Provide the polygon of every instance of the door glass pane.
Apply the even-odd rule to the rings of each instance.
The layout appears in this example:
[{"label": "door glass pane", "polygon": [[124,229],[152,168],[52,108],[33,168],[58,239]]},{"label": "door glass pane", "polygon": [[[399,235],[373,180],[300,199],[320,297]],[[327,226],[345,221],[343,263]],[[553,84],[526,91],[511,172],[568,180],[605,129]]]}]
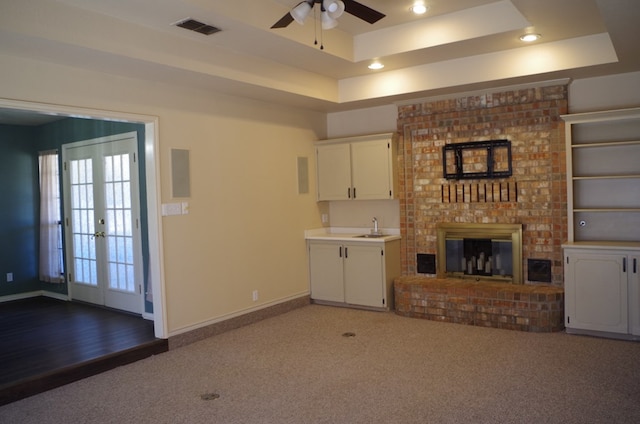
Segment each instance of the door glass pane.
[{"label": "door glass pane", "polygon": [[105,198],[105,210],[108,246],[108,268],[109,273],[108,280],[109,288],[127,292],[135,292],[135,286],[134,275],[132,271],[134,265],[132,224],[132,206],[130,184],[130,154],[124,154],[105,157],[105,186],[106,193]]},{"label": "door glass pane", "polygon": [[131,189],[130,182],[126,182],[124,183],[123,184],[123,199],[124,205],[123,205],[125,209],[131,209]]},{"label": "door glass pane", "polygon": [[71,207],[73,246],[73,252],[75,268],[74,282],[97,286],[96,255],[94,233],[94,221],[93,196],[86,193],[93,193],[92,174],[92,159],[82,159],[70,161],[71,175]]}]

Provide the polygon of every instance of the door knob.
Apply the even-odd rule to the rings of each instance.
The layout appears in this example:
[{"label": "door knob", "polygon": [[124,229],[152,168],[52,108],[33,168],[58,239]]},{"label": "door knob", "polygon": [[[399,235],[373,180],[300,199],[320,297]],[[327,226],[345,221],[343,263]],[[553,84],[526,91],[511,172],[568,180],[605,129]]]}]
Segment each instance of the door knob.
[{"label": "door knob", "polygon": [[101,232],[95,232],[93,236],[93,238],[99,237],[103,237],[104,239],[105,235],[105,232],[103,231],[99,231]]}]

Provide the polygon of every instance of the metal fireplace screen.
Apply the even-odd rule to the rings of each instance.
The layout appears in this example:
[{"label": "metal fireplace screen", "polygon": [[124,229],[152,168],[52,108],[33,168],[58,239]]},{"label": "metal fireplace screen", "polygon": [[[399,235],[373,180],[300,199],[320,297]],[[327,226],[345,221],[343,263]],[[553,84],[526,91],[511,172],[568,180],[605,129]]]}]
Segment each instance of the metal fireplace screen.
[{"label": "metal fireplace screen", "polygon": [[487,224],[439,223],[437,227],[437,251],[436,258],[437,264],[436,271],[438,278],[472,278],[478,280],[491,280],[519,284],[523,284],[522,265],[522,224]]},{"label": "metal fireplace screen", "polygon": [[475,239],[477,238],[464,239],[446,238],[446,274],[455,277],[467,276],[490,277],[512,281],[513,277],[512,250],[512,240]]}]

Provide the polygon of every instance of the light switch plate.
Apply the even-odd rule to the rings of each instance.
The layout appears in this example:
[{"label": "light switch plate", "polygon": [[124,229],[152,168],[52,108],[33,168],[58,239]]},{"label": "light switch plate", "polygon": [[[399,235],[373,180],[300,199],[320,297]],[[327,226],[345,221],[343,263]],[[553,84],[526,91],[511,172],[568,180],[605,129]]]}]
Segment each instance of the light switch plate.
[{"label": "light switch plate", "polygon": [[162,216],[182,215],[182,204],[180,203],[168,203],[166,204],[162,204]]}]

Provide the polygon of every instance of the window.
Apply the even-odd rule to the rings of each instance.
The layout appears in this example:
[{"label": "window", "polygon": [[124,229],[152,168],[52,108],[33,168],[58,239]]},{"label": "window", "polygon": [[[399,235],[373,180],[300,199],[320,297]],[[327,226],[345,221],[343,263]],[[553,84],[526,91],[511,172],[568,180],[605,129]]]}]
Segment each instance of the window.
[{"label": "window", "polygon": [[64,272],[63,255],[61,209],[58,157],[57,150],[39,153],[39,176],[40,198],[40,232],[39,277],[41,281],[53,283],[64,283]]}]

